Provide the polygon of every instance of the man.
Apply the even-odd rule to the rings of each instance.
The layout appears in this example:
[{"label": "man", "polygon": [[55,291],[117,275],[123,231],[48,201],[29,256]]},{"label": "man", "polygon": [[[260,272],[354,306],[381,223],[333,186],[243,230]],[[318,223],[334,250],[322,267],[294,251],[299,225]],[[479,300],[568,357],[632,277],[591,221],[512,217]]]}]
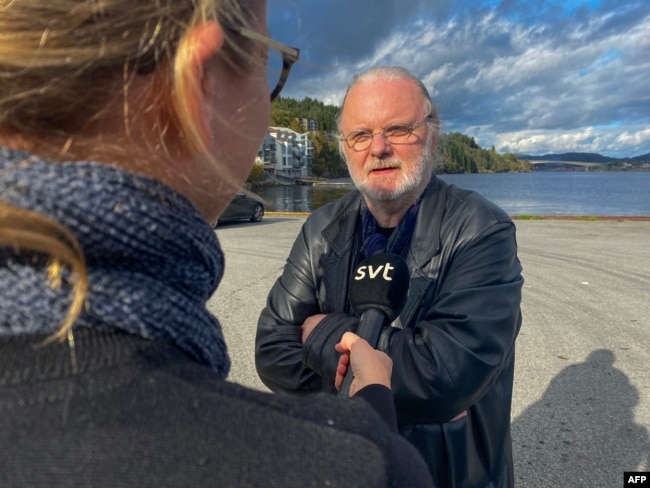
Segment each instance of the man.
[{"label": "man", "polygon": [[274,284],[258,323],[256,343],[256,367],[263,382],[273,391],[306,392],[317,390],[331,391],[338,358],[331,350],[345,331],[356,331],[359,321],[348,301],[348,282],[358,262],[377,251],[399,254],[406,260],[411,276],[407,301],[399,317],[381,333],[378,347],[393,359],[392,381],[400,433],[421,451],[438,487],[513,487],[510,418],[514,363],[514,345],[521,323],[520,305],[523,280],[517,250],[514,225],[502,210],[475,193],[448,185],[433,176],[433,161],[439,130],[438,115],[422,82],[400,67],[380,67],[358,75],[347,91],[339,119],[341,153],[358,190],[311,213],[295,242],[281,278]]}]

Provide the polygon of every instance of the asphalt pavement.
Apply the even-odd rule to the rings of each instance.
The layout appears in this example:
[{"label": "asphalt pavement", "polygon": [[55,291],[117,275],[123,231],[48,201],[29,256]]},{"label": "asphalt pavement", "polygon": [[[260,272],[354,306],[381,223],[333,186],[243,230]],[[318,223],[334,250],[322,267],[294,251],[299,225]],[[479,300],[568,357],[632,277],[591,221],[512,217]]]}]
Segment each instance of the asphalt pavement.
[{"label": "asphalt pavement", "polygon": [[[623,471],[649,471],[650,465],[650,221],[517,220],[516,224],[520,258],[525,279],[522,307],[524,319],[518,342],[512,417],[513,441],[517,487],[611,488],[623,486]],[[233,223],[219,226],[216,231],[226,254],[226,274],[219,289],[207,306],[222,322],[232,361],[230,380],[256,389],[267,390],[256,375],[253,357],[256,322],[270,288],[281,272],[292,244],[305,219],[305,215],[267,215],[261,223]]]}]

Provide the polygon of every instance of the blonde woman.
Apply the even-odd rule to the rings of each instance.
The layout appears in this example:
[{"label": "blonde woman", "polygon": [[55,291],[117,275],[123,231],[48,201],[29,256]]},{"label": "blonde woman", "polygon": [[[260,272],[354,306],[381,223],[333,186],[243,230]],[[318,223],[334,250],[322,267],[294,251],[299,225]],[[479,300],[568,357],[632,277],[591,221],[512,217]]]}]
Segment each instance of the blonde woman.
[{"label": "blonde woman", "polygon": [[342,355],[337,385],[351,361],[358,392],[353,399],[277,397],[225,382],[230,364],[220,325],[204,306],[223,274],[223,256],[210,222],[214,222],[246,178],[270,117],[270,100],[265,69],[268,48],[279,50],[285,59],[281,77],[272,89],[271,98],[278,94],[299,51],[267,38],[264,1],[258,0],[0,0],[0,372],[0,486],[431,486],[430,477],[416,451],[396,434],[390,386],[391,361],[351,334],[336,347]]}]

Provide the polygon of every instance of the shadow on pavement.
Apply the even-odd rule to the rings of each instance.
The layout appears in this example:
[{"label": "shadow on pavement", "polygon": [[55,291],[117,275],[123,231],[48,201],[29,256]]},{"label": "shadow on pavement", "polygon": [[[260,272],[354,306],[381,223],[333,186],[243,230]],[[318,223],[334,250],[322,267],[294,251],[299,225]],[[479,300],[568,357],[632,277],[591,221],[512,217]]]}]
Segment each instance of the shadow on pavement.
[{"label": "shadow on pavement", "polygon": [[604,348],[591,353],[585,362],[567,367],[554,378],[541,399],[523,412],[512,424],[516,487],[570,487],[609,488],[623,485],[623,471],[636,471],[639,464],[650,470],[650,444],[647,428],[634,422],[634,408],[639,400],[639,393],[624,373],[614,367],[615,357],[614,353]]}]

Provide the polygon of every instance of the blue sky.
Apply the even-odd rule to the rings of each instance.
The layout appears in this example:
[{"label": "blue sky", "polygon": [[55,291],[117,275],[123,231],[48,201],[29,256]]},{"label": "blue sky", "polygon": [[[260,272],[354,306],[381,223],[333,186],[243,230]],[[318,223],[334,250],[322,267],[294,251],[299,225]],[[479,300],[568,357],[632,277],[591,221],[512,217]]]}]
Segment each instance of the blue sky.
[{"label": "blue sky", "polygon": [[460,132],[473,137],[483,147],[495,147],[497,151],[536,154],[571,152],[592,152],[614,157],[630,157],[650,153],[650,2],[646,0],[577,0],[555,1],[483,0],[269,0],[269,30],[274,38],[301,49],[301,59],[293,72],[282,95],[299,99],[309,97],[339,106],[346,87],[355,73],[376,65],[402,65],[423,80],[439,110],[444,132]]}]

